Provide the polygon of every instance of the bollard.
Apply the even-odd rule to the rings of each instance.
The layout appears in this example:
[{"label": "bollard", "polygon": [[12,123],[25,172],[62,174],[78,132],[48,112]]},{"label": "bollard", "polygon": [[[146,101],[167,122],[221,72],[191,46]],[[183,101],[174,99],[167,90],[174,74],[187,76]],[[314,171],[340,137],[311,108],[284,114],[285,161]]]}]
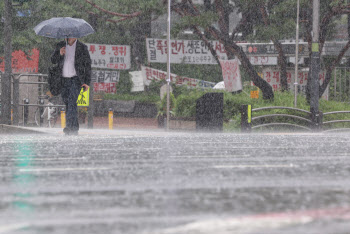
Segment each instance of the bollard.
[{"label": "bollard", "polygon": [[113,112],[111,107],[109,110],[108,118],[109,120],[109,130],[112,130],[113,128]]},{"label": "bollard", "polygon": [[251,112],[252,110],[251,105],[242,105],[241,108],[241,132],[251,132]]},{"label": "bollard", "polygon": [[66,116],[64,108],[62,108],[61,111],[61,128],[65,128],[66,126]]},{"label": "bollard", "polygon": [[165,129],[167,129],[167,119],[168,118],[164,117],[164,123],[163,124]]},{"label": "bollard", "polygon": [[13,109],[11,109],[11,125],[13,125]]},{"label": "bollard", "polygon": [[[43,106],[39,106],[39,115],[40,113],[39,120],[39,126],[42,127],[44,119],[43,121],[44,106],[43,108]],[[39,105],[44,105],[44,100],[42,99],[39,100]]]},{"label": "bollard", "polygon": [[29,108],[29,106],[26,106],[29,104],[29,100],[28,98],[24,98],[23,101],[24,104],[23,109],[23,126],[26,126],[28,122]]}]

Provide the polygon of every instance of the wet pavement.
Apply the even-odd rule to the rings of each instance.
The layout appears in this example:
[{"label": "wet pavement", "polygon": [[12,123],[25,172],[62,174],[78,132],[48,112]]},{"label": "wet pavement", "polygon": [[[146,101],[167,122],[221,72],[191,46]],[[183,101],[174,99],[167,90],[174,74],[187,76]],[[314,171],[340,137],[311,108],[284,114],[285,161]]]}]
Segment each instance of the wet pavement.
[{"label": "wet pavement", "polygon": [[45,130],[52,134],[28,135],[0,135],[0,233],[78,233],[169,234],[282,234],[321,234],[350,233],[350,133],[324,134],[282,134],[246,134],[177,132],[121,130],[82,130],[80,135],[65,137],[60,130]]}]

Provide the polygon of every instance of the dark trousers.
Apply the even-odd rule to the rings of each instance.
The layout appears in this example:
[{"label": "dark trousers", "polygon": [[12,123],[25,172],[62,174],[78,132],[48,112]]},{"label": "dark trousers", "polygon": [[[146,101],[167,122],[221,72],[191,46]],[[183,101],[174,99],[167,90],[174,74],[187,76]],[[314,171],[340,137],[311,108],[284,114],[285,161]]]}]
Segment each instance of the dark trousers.
[{"label": "dark trousers", "polygon": [[73,131],[79,131],[78,114],[77,100],[81,90],[81,87],[79,79],[76,75],[75,77],[71,78],[63,78],[63,89],[61,94],[63,101],[66,106],[66,126],[68,130]]}]

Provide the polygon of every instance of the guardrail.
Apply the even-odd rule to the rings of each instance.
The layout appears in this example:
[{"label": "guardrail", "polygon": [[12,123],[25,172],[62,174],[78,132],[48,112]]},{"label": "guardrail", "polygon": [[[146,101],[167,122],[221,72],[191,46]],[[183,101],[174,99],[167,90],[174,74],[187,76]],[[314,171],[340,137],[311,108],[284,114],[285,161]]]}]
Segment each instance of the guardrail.
[{"label": "guardrail", "polygon": [[[322,112],[314,114],[308,111],[301,109],[289,107],[277,106],[267,107],[252,109],[252,105],[242,105],[241,110],[241,132],[250,132],[254,129],[273,127],[285,127],[289,128],[300,129],[308,131],[322,131],[323,125],[323,116]],[[254,113],[261,111],[275,111],[278,110],[288,110],[290,113],[276,113],[253,116],[253,112]],[[290,120],[292,120],[293,124]]]},{"label": "guardrail", "polygon": [[[336,123],[350,123],[350,119],[343,119],[341,120],[335,120],[323,121],[323,125],[326,126],[330,126]],[[333,111],[335,112],[331,112],[323,113],[323,117],[326,116],[338,114],[350,114],[350,111]],[[339,131],[350,130],[350,128],[330,128],[323,131],[329,132],[332,131]]]}]

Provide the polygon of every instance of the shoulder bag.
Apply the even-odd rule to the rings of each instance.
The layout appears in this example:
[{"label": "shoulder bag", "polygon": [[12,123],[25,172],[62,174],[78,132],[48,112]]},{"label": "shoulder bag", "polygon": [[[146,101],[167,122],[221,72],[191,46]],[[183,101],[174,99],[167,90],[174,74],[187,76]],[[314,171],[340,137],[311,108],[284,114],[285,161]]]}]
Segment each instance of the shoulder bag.
[{"label": "shoulder bag", "polygon": [[58,65],[57,65],[50,67],[48,73],[48,79],[49,89],[52,95],[57,96],[62,92],[63,84],[61,74],[61,70]]}]

